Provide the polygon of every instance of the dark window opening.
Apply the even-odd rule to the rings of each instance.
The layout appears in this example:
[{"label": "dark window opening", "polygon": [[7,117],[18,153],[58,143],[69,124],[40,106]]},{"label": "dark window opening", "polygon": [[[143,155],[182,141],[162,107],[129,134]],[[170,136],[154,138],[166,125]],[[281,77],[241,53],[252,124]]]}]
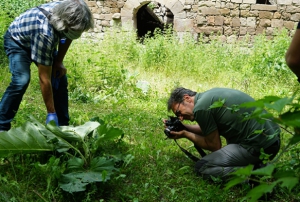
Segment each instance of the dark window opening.
[{"label": "dark window opening", "polygon": [[165,28],[173,25],[174,16],[172,12],[167,8],[159,3],[153,2],[150,3],[145,5],[141,7],[137,13],[136,18],[137,16],[137,33],[139,38],[142,38],[146,36],[153,36],[155,32],[155,30],[163,31]]},{"label": "dark window opening", "polygon": [[257,2],[255,3],[260,4],[264,4],[271,5],[270,1],[268,0],[257,0]]}]

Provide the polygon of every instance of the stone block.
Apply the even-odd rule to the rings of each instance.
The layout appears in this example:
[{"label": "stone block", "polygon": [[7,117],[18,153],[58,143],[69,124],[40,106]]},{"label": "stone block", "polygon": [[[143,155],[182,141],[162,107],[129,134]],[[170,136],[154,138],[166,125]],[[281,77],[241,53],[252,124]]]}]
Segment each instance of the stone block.
[{"label": "stone block", "polygon": [[185,19],[187,17],[187,13],[184,11],[179,13],[174,17],[181,19]]},{"label": "stone block", "polygon": [[256,4],[256,0],[243,0],[243,4]]},{"label": "stone block", "polygon": [[232,18],[228,17],[224,17],[224,25],[231,26],[232,24]]},{"label": "stone block", "polygon": [[235,43],[237,40],[237,35],[231,35],[227,37],[227,41],[226,42],[230,44]]},{"label": "stone block", "polygon": [[135,0],[126,0],[128,1],[124,4],[130,4],[132,8],[136,8],[139,7],[140,3],[139,1]]},{"label": "stone block", "polygon": [[298,5],[300,5],[300,0],[293,0],[292,3]]},{"label": "stone block", "polygon": [[207,21],[205,17],[203,16],[198,16],[197,15],[196,20],[197,25],[203,25],[207,23]]},{"label": "stone block", "polygon": [[250,5],[252,4],[241,4],[240,7],[241,10],[250,10]]},{"label": "stone block", "polygon": [[223,15],[223,16],[231,14],[230,13],[230,9],[226,8],[222,8],[224,9],[219,9],[220,14]]},{"label": "stone block", "polygon": [[298,24],[292,21],[284,21],[283,26],[289,30],[291,30],[295,29],[295,28],[297,25]]},{"label": "stone block", "polygon": [[112,19],[117,20],[121,19],[121,14],[119,13],[115,13],[112,15]]},{"label": "stone block", "polygon": [[269,19],[260,19],[259,26],[262,27],[270,27],[271,25],[271,20]]},{"label": "stone block", "polygon": [[254,4],[256,5],[251,5],[251,10],[255,10],[266,11],[277,11],[277,5],[268,5],[258,4]]},{"label": "stone block", "polygon": [[241,16],[240,15],[240,11],[238,10],[231,10],[230,12],[230,16],[233,17]]},{"label": "stone block", "polygon": [[300,21],[300,14],[298,13],[294,14],[291,15],[291,20],[296,21]]},{"label": "stone block", "polygon": [[277,0],[277,4],[280,5],[291,5],[293,0]]},{"label": "stone block", "polygon": [[247,27],[256,27],[256,18],[254,17],[251,17],[247,18]]},{"label": "stone block", "polygon": [[282,14],[282,19],[285,20],[290,20],[291,18],[291,14],[289,13],[282,13],[281,16]]},{"label": "stone block", "polygon": [[257,28],[256,26],[256,32],[255,33],[256,35],[261,34],[263,34],[265,32],[265,28],[263,27],[258,26]]},{"label": "stone block", "polygon": [[215,17],[213,16],[207,16],[207,24],[211,26],[215,25]]},{"label": "stone block", "polygon": [[265,11],[259,11],[259,18],[262,19],[272,19],[273,17],[273,12]]},{"label": "stone block", "polygon": [[287,6],[286,8],[286,12],[291,13],[300,13],[300,7],[292,6]]},{"label": "stone block", "polygon": [[113,1],[104,1],[104,6],[108,7],[113,8],[117,7],[117,2]]},{"label": "stone block", "polygon": [[93,14],[93,17],[95,20],[100,19],[100,14]]},{"label": "stone block", "polygon": [[250,17],[250,11],[246,10],[241,10],[240,13],[240,17]]},{"label": "stone block", "polygon": [[243,0],[231,0],[232,3],[243,3]]},{"label": "stone block", "polygon": [[[165,6],[168,8],[172,8],[176,2],[177,4],[178,2],[178,1],[170,0],[165,0]],[[181,2],[179,2],[179,3],[180,3]]]},{"label": "stone block", "polygon": [[119,8],[123,8],[125,3],[126,2],[117,2],[117,7]]},{"label": "stone block", "polygon": [[271,22],[271,27],[274,28],[279,28],[283,27],[283,20],[277,19],[272,19]]},{"label": "stone block", "polygon": [[85,2],[88,6],[89,7],[97,7],[97,2],[95,1],[85,1]]},{"label": "stone block", "polygon": [[255,10],[251,10],[249,13],[249,17],[259,17],[259,11]]},{"label": "stone block", "polygon": [[133,21],[132,17],[127,17],[125,16],[121,18],[121,20],[122,28],[126,31],[131,31],[135,29],[134,25],[134,21]]},{"label": "stone block", "polygon": [[236,18],[238,17],[232,19],[232,25],[233,27],[237,27],[241,26],[241,22],[240,18]]},{"label": "stone block", "polygon": [[127,17],[131,17],[133,15],[132,11],[134,10],[130,10],[128,9],[122,8],[121,11],[121,16],[124,17],[122,16]]},{"label": "stone block", "polygon": [[195,0],[185,0],[185,4],[187,5],[188,4],[194,4],[195,2]]},{"label": "stone block", "polygon": [[211,7],[215,6],[215,3],[211,1],[201,1],[198,3],[199,7]]},{"label": "stone block", "polygon": [[247,33],[251,35],[254,35],[256,31],[256,28],[254,27],[247,27],[246,30],[247,28]]},{"label": "stone block", "polygon": [[174,30],[177,31],[181,32],[184,31],[189,31],[193,30],[194,24],[194,20],[192,19],[181,19],[175,18],[174,21]]},{"label": "stone block", "polygon": [[218,26],[223,26],[224,22],[224,17],[222,16],[215,16],[215,25]]},{"label": "stone block", "polygon": [[247,34],[247,28],[245,27],[240,27],[240,31],[239,34],[244,36],[245,35]]},{"label": "stone block", "polygon": [[178,13],[183,11],[184,9],[183,3],[182,5],[178,0],[171,8],[171,11],[174,13]]},{"label": "stone block", "polygon": [[240,20],[240,25],[243,26],[247,26],[247,18],[242,18],[238,19]]},{"label": "stone block", "polygon": [[223,34],[223,27],[218,27],[209,26],[205,27],[198,27],[194,30],[198,33],[204,33],[202,34],[209,36],[207,35],[216,34]]},{"label": "stone block", "polygon": [[273,16],[274,19],[280,19],[282,15],[281,14],[280,12],[275,12]]},{"label": "stone block", "polygon": [[268,27],[265,32],[267,36],[272,36],[274,32],[275,29],[271,27]]},{"label": "stone block", "polygon": [[231,35],[232,33],[232,28],[230,26],[226,26],[225,28],[224,26],[224,35]]},{"label": "stone block", "polygon": [[220,15],[220,11],[218,9],[214,8],[205,7],[201,7],[200,9],[199,7],[200,12],[204,15]]}]

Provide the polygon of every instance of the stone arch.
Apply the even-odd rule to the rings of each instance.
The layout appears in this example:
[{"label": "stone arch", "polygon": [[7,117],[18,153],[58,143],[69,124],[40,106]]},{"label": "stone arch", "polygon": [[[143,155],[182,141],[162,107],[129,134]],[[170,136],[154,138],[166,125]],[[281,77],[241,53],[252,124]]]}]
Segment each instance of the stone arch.
[{"label": "stone arch", "polygon": [[[123,7],[122,9],[121,7],[121,19],[122,27],[128,30],[136,30],[137,28],[137,13],[141,7],[153,1],[145,0],[127,0]],[[166,6],[173,13],[174,17],[174,23],[173,27],[175,31],[191,31],[186,29],[189,27],[189,29],[192,22],[193,24],[193,20],[181,19],[181,15],[184,11],[184,4],[183,0],[177,0],[173,1],[167,0],[155,0],[155,2],[159,3]],[[189,23],[188,26],[182,26],[182,23]]]}]

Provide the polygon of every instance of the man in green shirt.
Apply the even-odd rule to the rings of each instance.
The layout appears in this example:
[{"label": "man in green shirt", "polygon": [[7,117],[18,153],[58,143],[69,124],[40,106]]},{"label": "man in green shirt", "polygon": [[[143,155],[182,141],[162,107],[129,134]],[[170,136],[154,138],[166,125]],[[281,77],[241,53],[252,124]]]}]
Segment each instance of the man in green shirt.
[{"label": "man in green shirt", "polygon": [[[267,121],[264,123],[259,123],[254,119],[244,120],[243,114],[253,112],[254,108],[242,108],[237,112],[233,112],[226,108],[235,105],[239,105],[246,102],[252,102],[255,100],[248,95],[238,90],[223,88],[215,88],[201,93],[197,93],[191,90],[180,87],[173,90],[168,101],[168,111],[172,110],[177,117],[181,120],[197,121],[197,125],[191,125],[183,124],[188,129],[179,132],[171,131],[172,139],[187,138],[197,146],[212,152],[198,161],[195,166],[196,172],[206,178],[210,176],[219,177],[224,177],[238,168],[244,167],[250,164],[257,165],[262,163],[259,157],[261,148],[264,149],[264,153],[271,155],[270,159],[274,159],[280,148],[280,129],[278,125],[271,121]],[[212,104],[220,100],[225,100],[223,107],[208,109]],[[227,145],[222,148],[221,135],[226,139]]]}]

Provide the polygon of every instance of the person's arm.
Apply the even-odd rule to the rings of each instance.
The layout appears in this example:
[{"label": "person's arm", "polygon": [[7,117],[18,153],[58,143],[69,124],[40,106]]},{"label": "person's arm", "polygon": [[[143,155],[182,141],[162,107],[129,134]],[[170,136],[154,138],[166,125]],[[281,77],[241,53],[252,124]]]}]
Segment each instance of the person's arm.
[{"label": "person's arm", "polygon": [[202,133],[202,131],[199,125],[198,124],[196,125],[191,125],[183,124],[187,129],[188,131],[196,134],[201,135]]},{"label": "person's arm", "polygon": [[196,134],[195,133],[184,130],[179,132],[171,131],[170,133],[175,136],[171,138],[174,138],[172,139],[186,138],[193,142],[194,144],[203,149],[205,149],[213,152],[221,148],[222,145],[220,136],[219,135],[218,130],[213,131],[213,132],[208,135],[204,137]]},{"label": "person's arm", "polygon": [[51,66],[46,66],[41,64],[37,64],[38,68],[39,77],[40,85],[41,90],[43,99],[48,113],[55,113],[55,110],[53,96],[51,80],[51,76],[52,68]]},{"label": "person's arm", "polygon": [[[65,41],[65,43],[59,43],[58,52],[54,60],[53,65],[53,74],[54,76],[59,78],[66,74],[67,71],[63,64],[63,61],[66,54],[72,42],[73,41],[67,38]],[[59,73],[59,74],[57,73],[58,71]]]},{"label": "person's arm", "polygon": [[298,28],[296,31],[289,47],[286,53],[285,58],[286,62],[288,66],[298,78],[299,83],[300,81],[300,43],[300,23],[298,24]]}]

